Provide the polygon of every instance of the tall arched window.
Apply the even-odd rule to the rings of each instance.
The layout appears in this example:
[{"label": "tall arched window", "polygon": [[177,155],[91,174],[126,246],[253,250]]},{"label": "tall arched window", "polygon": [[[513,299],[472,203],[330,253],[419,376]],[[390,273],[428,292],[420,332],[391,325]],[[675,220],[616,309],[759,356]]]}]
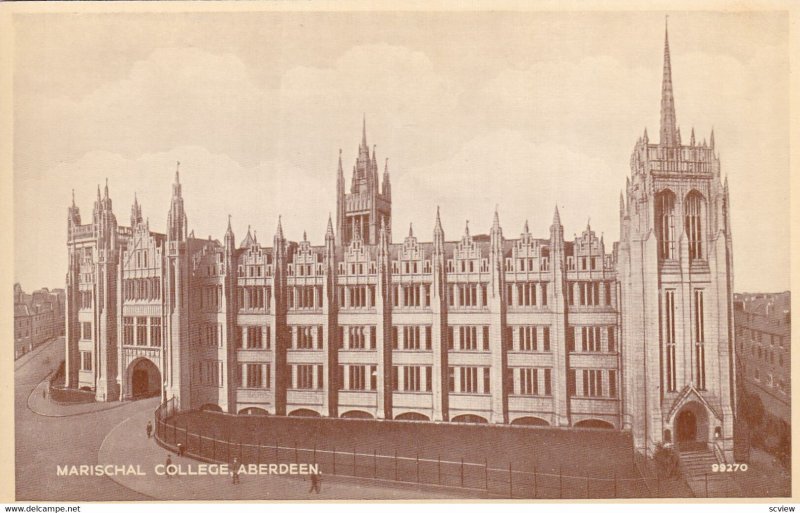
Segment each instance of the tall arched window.
[{"label": "tall arched window", "polygon": [[658,242],[658,251],[659,259],[664,260],[672,260],[677,257],[675,245],[675,223],[674,219],[675,197],[674,193],[669,190],[664,190],[655,195],[656,234]]},{"label": "tall arched window", "polygon": [[686,197],[684,204],[684,218],[685,230],[689,244],[689,257],[690,261],[704,259],[703,252],[704,250],[702,240],[703,235],[702,230],[702,216],[704,200],[701,194],[696,191],[692,191]]}]

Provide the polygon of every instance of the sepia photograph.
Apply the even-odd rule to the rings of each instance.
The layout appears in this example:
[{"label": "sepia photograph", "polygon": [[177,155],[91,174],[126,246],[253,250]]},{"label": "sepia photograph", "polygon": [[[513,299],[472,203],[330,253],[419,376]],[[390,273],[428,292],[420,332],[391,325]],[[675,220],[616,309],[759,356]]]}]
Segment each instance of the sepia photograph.
[{"label": "sepia photograph", "polygon": [[193,3],[26,6],[6,11],[11,158],[8,179],[12,237],[7,296],[13,289],[13,346],[5,349],[14,384],[7,402],[13,502],[210,501],[432,501],[740,500],[785,501],[792,495],[791,320],[791,12],[778,9],[547,10],[442,4],[442,8],[332,8],[328,3]]}]

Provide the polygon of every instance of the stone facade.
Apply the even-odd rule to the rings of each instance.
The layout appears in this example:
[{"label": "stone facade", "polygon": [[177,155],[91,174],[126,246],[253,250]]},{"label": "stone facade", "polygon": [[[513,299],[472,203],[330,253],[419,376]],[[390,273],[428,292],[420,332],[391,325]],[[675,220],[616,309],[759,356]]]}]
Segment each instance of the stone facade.
[{"label": "stone facade", "polygon": [[57,336],[63,335],[65,330],[65,317],[64,313],[65,293],[64,289],[57,289],[49,290],[45,287],[30,294],[25,293],[18,282],[14,287],[14,359],[18,358],[30,351],[42,343]]},{"label": "stone facade", "polygon": [[731,459],[734,392],[732,318],[732,267],[727,185],[722,185],[712,132],[710,142],[682,144],[675,123],[669,49],[665,41],[661,140],[652,144],[645,133],[635,145],[625,194],[620,197],[621,241],[611,248],[588,226],[575,240],[567,240],[556,208],[548,236],[535,238],[526,225],[517,238],[505,238],[497,210],[488,234],[472,234],[468,224],[457,239],[446,240],[437,208],[430,243],[419,240],[411,227],[403,238],[393,237],[388,162],[379,183],[377,156],[369,152],[365,125],[348,194],[339,152],[336,223],[329,217],[323,244],[285,239],[280,219],[271,245],[262,245],[250,230],[238,246],[229,221],[223,242],[195,238],[188,230],[179,176],[176,170],[166,234],[153,233],[134,200],[129,228],[117,225],[107,188],[97,196],[92,223],[83,225],[73,199],[68,216],[70,265],[67,276],[67,369],[69,386],[94,389],[98,400],[117,400],[154,392],[175,401],[181,409],[210,408],[230,413],[323,416],[608,428],[632,431],[637,450],[650,453],[661,442],[700,440],[717,448],[719,457]]},{"label": "stone facade", "polygon": [[739,376],[748,392],[758,394],[767,412],[786,423],[791,423],[791,319],[790,292],[772,294],[736,294],[734,298],[736,342],[737,348]]}]

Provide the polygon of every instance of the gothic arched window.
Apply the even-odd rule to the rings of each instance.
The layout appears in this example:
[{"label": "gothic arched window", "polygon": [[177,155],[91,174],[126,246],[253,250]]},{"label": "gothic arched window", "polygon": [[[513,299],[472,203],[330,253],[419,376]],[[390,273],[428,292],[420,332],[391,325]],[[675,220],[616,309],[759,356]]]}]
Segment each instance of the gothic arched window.
[{"label": "gothic arched window", "polygon": [[675,197],[674,193],[669,190],[664,190],[655,195],[656,206],[655,204],[656,235],[658,242],[658,254],[660,260],[672,260],[676,258],[675,239],[675,223],[674,219]]},{"label": "gothic arched window", "polygon": [[704,199],[700,193],[696,191],[691,191],[686,197],[684,203],[684,226],[689,245],[689,257],[690,261],[704,259],[704,250],[702,240],[703,235],[702,228],[702,216]]}]

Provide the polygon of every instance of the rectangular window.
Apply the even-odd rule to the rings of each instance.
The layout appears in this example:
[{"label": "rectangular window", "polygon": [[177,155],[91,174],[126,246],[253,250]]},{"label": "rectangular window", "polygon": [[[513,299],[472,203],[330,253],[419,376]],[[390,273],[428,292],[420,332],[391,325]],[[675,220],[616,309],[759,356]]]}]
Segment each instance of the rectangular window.
[{"label": "rectangular window", "polygon": [[[127,317],[127,316],[123,318],[123,345],[133,345],[134,335],[134,321],[132,317]],[[88,322],[83,324],[89,324]]]},{"label": "rectangular window", "polygon": [[455,392],[455,368],[453,367],[448,367],[448,388],[449,392]]},{"label": "rectangular window", "polygon": [[566,334],[566,338],[567,348],[568,352],[575,352],[575,326],[568,326]]},{"label": "rectangular window", "polygon": [[698,390],[706,390],[705,354],[704,339],[704,302],[702,289],[696,289],[694,294],[695,304],[695,352],[696,374]]},{"label": "rectangular window", "polygon": [[161,319],[158,317],[150,317],[150,338],[152,346],[161,347]]},{"label": "rectangular window", "polygon": [[251,364],[246,364],[246,374],[247,378],[246,387],[249,388],[263,388],[263,374],[262,365],[258,364]]},{"label": "rectangular window", "polygon": [[576,379],[576,369],[569,369],[567,378],[568,397],[575,397],[577,392]]},{"label": "rectangular window", "polygon": [[676,365],[676,346],[675,323],[675,290],[666,290],[664,294],[662,322],[660,326],[661,338],[665,348],[667,390],[671,392],[675,391],[677,386]]},{"label": "rectangular window", "polygon": [[432,367],[430,366],[426,366],[425,369],[425,374],[426,378],[425,385],[425,390],[429,393],[432,389]]},{"label": "rectangular window", "polygon": [[543,351],[548,352],[550,351],[550,330],[549,326],[545,326],[543,327],[542,338],[542,343]]},{"label": "rectangular window", "polygon": [[448,350],[453,350],[454,348],[454,327],[452,326],[448,326],[448,335],[447,344]]},{"label": "rectangular window", "polygon": [[370,349],[374,350],[375,348],[376,350],[376,328],[375,326],[371,326],[369,327],[370,337]]},{"label": "rectangular window", "polygon": [[425,349],[429,351],[432,350],[432,327],[430,326],[426,326],[425,329]]},{"label": "rectangular window", "polygon": [[313,381],[314,377],[314,366],[305,364],[304,365],[295,365],[296,373],[296,381],[295,388],[300,389],[313,389],[314,385]]},{"label": "rectangular window", "polygon": [[616,346],[615,331],[615,326],[609,326],[607,330],[607,337],[608,343],[607,341],[608,352],[617,352]]},{"label": "rectangular window", "polygon": [[83,322],[82,325],[82,338],[85,340],[90,340],[92,339],[91,332],[91,323],[89,322]]},{"label": "rectangular window", "polygon": [[550,368],[546,368],[544,371],[544,392],[546,396],[552,395],[552,389],[551,376],[552,372]]},{"label": "rectangular window", "polygon": [[617,396],[616,370],[608,370],[609,390],[609,397],[613,398]]},{"label": "rectangular window", "polygon": [[147,345],[147,317],[136,317],[136,345],[141,346]]},{"label": "rectangular window", "polygon": [[92,371],[92,351],[81,351],[81,371]]},{"label": "rectangular window", "polygon": [[404,366],[404,391],[421,391],[421,368],[417,366]]},{"label": "rectangular window", "polygon": [[357,365],[349,365],[349,390],[366,390],[366,367]]},{"label": "rectangular window", "polygon": [[485,351],[489,351],[490,347],[489,340],[489,326],[483,326],[483,334],[482,332],[483,338],[483,350]]},{"label": "rectangular window", "polygon": [[398,391],[399,389],[399,367],[397,366],[392,366],[392,390],[394,391]]},{"label": "rectangular window", "polygon": [[478,367],[460,367],[460,392],[465,393],[477,393],[478,387]]},{"label": "rectangular window", "polygon": [[483,367],[483,394],[489,394],[491,389],[490,385],[491,381],[490,376],[490,367]]}]

